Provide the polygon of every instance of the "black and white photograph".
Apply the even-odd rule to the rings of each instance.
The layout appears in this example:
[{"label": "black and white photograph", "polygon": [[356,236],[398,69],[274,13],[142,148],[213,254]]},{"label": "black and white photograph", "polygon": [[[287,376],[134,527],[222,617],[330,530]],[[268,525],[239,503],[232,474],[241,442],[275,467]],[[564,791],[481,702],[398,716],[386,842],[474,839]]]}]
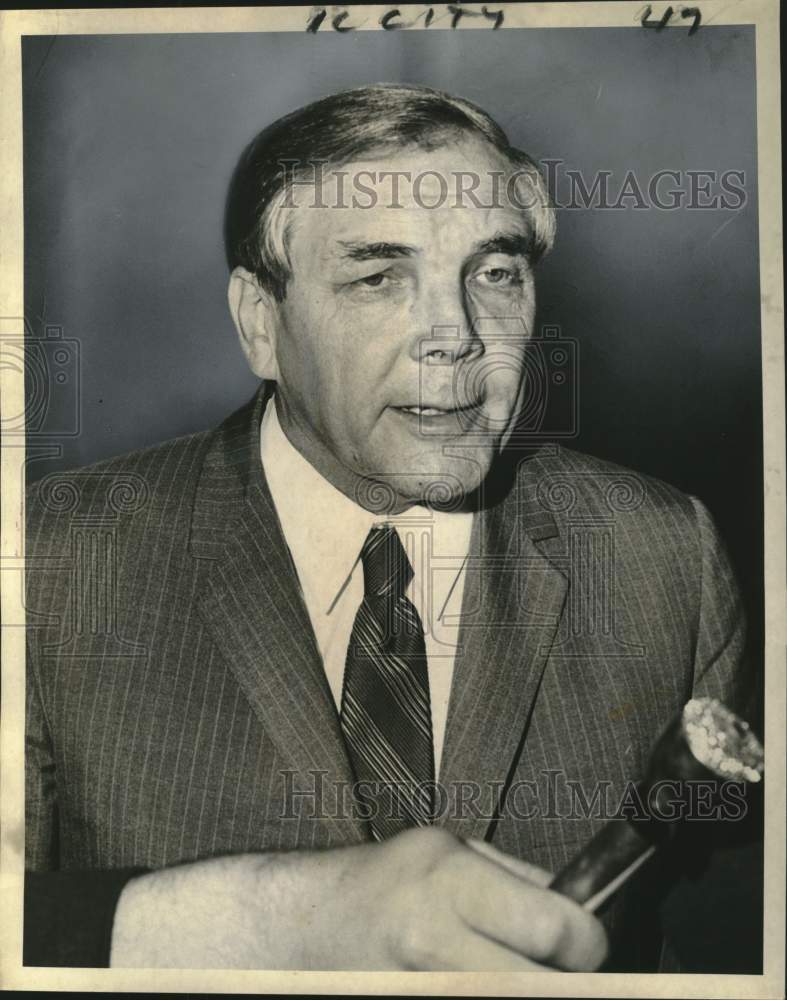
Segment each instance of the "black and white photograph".
[{"label": "black and white photograph", "polygon": [[25,10],[3,12],[2,218],[2,768],[3,988],[360,994],[780,997],[784,994],[785,478],[779,19],[776,0],[706,1],[694,6],[627,3],[333,5]]}]

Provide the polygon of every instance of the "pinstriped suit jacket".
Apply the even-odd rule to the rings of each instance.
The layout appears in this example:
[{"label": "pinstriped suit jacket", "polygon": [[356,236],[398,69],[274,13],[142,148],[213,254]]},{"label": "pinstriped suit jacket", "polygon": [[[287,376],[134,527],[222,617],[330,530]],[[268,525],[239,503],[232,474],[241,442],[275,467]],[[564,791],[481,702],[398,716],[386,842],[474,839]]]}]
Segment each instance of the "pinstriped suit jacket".
[{"label": "pinstriped suit jacket", "polygon": [[[336,712],[294,571],[259,461],[259,424],[265,389],[215,431],[188,436],[71,473],[48,476],[29,490],[27,511],[28,707],[26,865],[36,871],[153,868],[227,852],[340,845],[367,837],[362,821],[340,808],[336,790],[352,780]],[[578,804],[600,789],[615,806],[627,782],[641,777],[651,744],[667,721],[693,693],[711,694],[740,709],[745,679],[741,665],[744,623],[736,585],[711,520],[701,503],[660,482],[556,446],[523,461],[508,485],[475,516],[441,770],[441,822],[460,836],[487,837],[503,850],[557,871],[604,821]],[[659,945],[647,898],[658,879],[644,877],[604,918],[630,969],[654,967]]]}]

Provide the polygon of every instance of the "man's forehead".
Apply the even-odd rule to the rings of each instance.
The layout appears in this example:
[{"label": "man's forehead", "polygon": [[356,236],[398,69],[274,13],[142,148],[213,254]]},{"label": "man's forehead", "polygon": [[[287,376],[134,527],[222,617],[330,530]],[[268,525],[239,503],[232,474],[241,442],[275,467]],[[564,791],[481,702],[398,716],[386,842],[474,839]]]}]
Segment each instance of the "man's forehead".
[{"label": "man's forehead", "polygon": [[343,255],[347,244],[383,242],[417,246],[420,240],[430,242],[489,238],[499,232],[527,234],[530,230],[519,190],[513,198],[509,182],[515,170],[509,161],[486,143],[470,142],[430,151],[414,150],[366,158],[317,172],[313,183],[300,184],[294,189],[289,230],[291,239],[298,233],[305,240],[318,241],[323,249]]},{"label": "man's forehead", "polygon": [[511,205],[509,181],[519,170],[506,156],[485,141],[467,137],[429,150],[412,147],[401,150],[371,151],[362,157],[340,165],[305,164],[289,199],[290,203],[305,206],[345,208],[349,207],[438,208],[444,203],[471,208],[479,204],[506,207]]}]

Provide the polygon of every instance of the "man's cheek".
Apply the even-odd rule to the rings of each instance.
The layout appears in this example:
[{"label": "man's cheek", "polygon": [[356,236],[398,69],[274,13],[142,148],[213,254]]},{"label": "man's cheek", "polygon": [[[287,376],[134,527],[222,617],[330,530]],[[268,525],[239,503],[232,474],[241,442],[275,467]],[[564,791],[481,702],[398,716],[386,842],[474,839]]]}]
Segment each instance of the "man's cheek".
[{"label": "man's cheek", "polygon": [[499,407],[513,406],[519,393],[523,374],[521,360],[509,353],[487,358],[487,376],[483,380],[483,398]]}]

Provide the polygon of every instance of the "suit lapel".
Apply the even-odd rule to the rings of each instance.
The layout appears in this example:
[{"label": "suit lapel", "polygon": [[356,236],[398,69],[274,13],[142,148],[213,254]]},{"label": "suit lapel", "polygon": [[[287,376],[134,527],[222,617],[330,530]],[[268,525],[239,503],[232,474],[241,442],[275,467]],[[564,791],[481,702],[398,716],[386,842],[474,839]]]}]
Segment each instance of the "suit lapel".
[{"label": "suit lapel", "polygon": [[[270,390],[262,389],[251,404],[232,417],[220,428],[216,442],[207,454],[195,499],[190,550],[205,566],[199,602],[201,616],[281,758],[283,767],[298,772],[295,781],[310,789],[322,783],[312,772],[326,773],[325,785],[353,780],[341,733],[337,713],[292,561],[283,536],[259,458],[259,424]],[[338,821],[330,816],[336,805],[329,796],[322,811],[338,839],[359,840],[366,837],[360,824],[353,820]]]},{"label": "suit lapel", "polygon": [[536,501],[538,459],[530,459],[523,476],[502,502],[479,512],[475,519],[458,635],[458,649],[451,692],[439,783],[447,796],[444,825],[459,836],[483,838],[490,831],[496,805],[521,752],[547,660],[563,610],[568,584],[558,564],[562,543],[553,517]]}]

